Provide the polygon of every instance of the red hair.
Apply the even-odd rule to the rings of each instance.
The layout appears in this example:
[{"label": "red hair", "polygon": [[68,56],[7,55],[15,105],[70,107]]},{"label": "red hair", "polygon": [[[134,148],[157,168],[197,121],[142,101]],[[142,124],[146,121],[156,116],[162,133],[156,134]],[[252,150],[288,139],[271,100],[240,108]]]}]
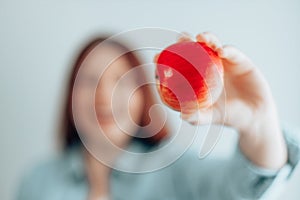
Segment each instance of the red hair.
[{"label": "red hair", "polygon": [[[76,76],[81,65],[84,60],[91,51],[99,44],[104,41],[110,37],[99,37],[94,39],[88,43],[82,49],[79,53],[71,70],[68,82],[67,88],[67,92],[64,105],[61,124],[61,128],[63,144],[64,149],[67,149],[75,145],[82,144],[80,139],[73,120],[72,113],[72,91]],[[143,127],[150,123],[149,110],[151,106],[157,103],[152,93],[152,91],[149,85],[144,85],[146,86],[141,87],[143,93],[144,101],[144,112],[142,116],[138,125]],[[113,46],[125,50],[126,53],[123,56],[128,59],[131,66],[134,67],[141,65],[141,63],[137,56],[132,52],[124,45],[119,42],[110,40],[109,43]],[[146,144],[153,145],[158,143],[164,138],[168,135],[168,128],[165,123],[163,127],[159,132],[152,136],[147,138],[134,138]],[[142,78],[146,78],[146,74],[139,74]],[[158,112],[155,117],[160,118]],[[151,133],[148,134],[152,135]]]}]

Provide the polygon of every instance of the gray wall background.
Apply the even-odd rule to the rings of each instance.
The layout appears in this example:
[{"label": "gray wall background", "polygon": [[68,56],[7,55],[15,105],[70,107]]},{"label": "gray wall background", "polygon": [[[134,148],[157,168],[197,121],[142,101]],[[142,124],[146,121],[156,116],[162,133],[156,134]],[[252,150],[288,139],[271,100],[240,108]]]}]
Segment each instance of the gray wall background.
[{"label": "gray wall background", "polygon": [[[181,0],[165,1],[154,0],[150,1],[131,0],[125,1],[85,1],[81,0],[49,1],[27,0],[29,1],[0,0],[0,100],[0,154],[1,158],[0,173],[0,199],[12,199],[19,181],[24,171],[33,166],[37,162],[57,153],[56,146],[57,125],[66,75],[74,54],[78,48],[88,36],[103,32],[117,32],[139,27],[159,27],[173,29],[179,31],[187,31],[194,35],[203,31],[211,31],[217,34],[224,43],[236,45],[252,58],[262,71],[270,83],[277,104],[281,119],[299,126],[300,116],[300,82],[299,78],[300,70],[299,48],[300,44],[300,2],[296,0],[282,1],[277,0],[267,1],[255,0],[251,1],[185,1]],[[300,193],[297,187],[300,183],[300,170],[297,170],[282,198],[289,199],[300,199]],[[233,144],[236,137],[232,131],[226,130],[213,155],[222,156],[220,152],[230,152],[228,145]],[[153,59],[149,55],[146,59]]]}]

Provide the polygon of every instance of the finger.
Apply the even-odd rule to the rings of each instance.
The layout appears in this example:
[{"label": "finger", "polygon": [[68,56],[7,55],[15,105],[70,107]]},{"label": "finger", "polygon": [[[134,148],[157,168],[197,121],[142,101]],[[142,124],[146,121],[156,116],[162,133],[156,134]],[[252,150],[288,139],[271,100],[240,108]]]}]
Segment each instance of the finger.
[{"label": "finger", "polygon": [[153,62],[156,63],[157,63],[158,59],[160,54],[159,53],[155,55],[153,59]]},{"label": "finger", "polygon": [[217,50],[219,57],[223,59],[224,67],[224,69],[238,74],[242,74],[247,72],[253,69],[255,66],[252,62],[249,57],[248,57],[242,52],[238,49],[233,46],[229,45],[225,45],[222,49],[219,49]]},{"label": "finger", "polygon": [[184,32],[180,33],[180,34],[177,39],[177,42],[185,42],[192,41],[192,37],[189,33],[185,32]]},{"label": "finger", "polygon": [[193,125],[202,125],[211,124],[212,122],[212,118],[213,112],[210,108],[209,110],[203,111],[201,111],[199,110],[190,115],[183,114],[182,112],[181,117],[184,121],[185,121]]},{"label": "finger", "polygon": [[235,47],[231,45],[224,45],[221,51],[221,49],[219,50],[220,52],[220,57],[233,62],[237,62],[245,59],[246,57],[244,53],[243,53]]},{"label": "finger", "polygon": [[185,121],[193,125],[201,125],[208,124],[212,122],[212,116],[213,112],[212,109],[206,109],[208,110],[204,110],[200,111],[201,110],[196,111],[193,113],[189,114],[185,113],[181,113],[181,115],[180,117]]},{"label": "finger", "polygon": [[212,33],[210,32],[205,32],[200,34],[199,33],[196,37],[196,40],[199,42],[205,43],[206,45],[215,51],[217,51],[217,49],[222,49],[222,45],[218,38]]}]

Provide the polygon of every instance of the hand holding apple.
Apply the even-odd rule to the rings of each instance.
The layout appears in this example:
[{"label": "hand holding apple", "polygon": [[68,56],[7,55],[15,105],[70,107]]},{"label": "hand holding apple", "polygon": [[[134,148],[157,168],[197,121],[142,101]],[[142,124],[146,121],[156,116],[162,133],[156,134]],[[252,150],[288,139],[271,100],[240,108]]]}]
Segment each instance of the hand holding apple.
[{"label": "hand holding apple", "polygon": [[[155,57],[155,61],[157,64],[158,88],[163,101],[172,108],[181,112],[181,117],[185,120],[193,124],[206,124],[210,123],[219,124],[223,124],[233,127],[238,130],[240,137],[239,144],[242,151],[253,163],[265,168],[278,169],[282,167],[286,162],[287,158],[287,148],[280,128],[277,110],[270,88],[265,78],[252,61],[244,54],[235,47],[226,45],[223,46],[216,36],[211,33],[206,32],[196,36],[198,43],[211,49],[214,56],[211,59],[217,67],[219,74],[224,73],[223,81],[224,85],[222,93],[226,98],[216,98],[209,104],[206,103],[206,92],[199,96],[196,89],[196,96],[200,105],[198,110],[193,110],[195,107],[192,106],[193,112],[183,112],[182,108],[178,107],[178,100],[173,100],[174,95],[164,87],[174,84],[164,78],[168,73],[164,74],[166,69],[158,65],[163,64],[167,66],[170,62],[179,72],[181,70],[179,63],[166,60],[165,51]],[[197,75],[200,87],[193,87],[194,80],[190,82],[193,89],[201,88],[207,88],[207,85],[202,84],[203,80],[212,78],[202,73],[202,79]],[[187,42],[193,42],[189,36],[185,36],[179,39],[179,44],[173,47],[180,47],[180,42],[185,49]],[[175,91],[181,96],[184,91]],[[200,58],[205,54],[198,52]],[[212,113],[216,116],[211,120]],[[179,100],[189,100],[182,97]],[[209,67],[204,67],[204,71]],[[205,62],[204,66],[208,66]],[[188,79],[190,77],[184,75]]]}]

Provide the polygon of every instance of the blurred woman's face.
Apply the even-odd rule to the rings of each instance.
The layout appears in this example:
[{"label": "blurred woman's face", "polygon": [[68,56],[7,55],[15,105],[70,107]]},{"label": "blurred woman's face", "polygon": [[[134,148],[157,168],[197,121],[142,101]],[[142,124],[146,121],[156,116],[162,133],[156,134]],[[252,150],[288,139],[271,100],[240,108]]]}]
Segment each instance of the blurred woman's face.
[{"label": "blurred woman's face", "polygon": [[[137,130],[133,123],[139,124],[142,114],[142,110],[144,101],[141,89],[133,90],[137,85],[136,77],[124,79],[120,82],[121,77],[132,68],[128,59],[124,56],[119,57],[120,51],[118,48],[111,45],[107,45],[94,49],[86,58],[80,69],[80,76],[77,76],[76,81],[76,86],[74,90],[73,100],[76,104],[76,112],[79,116],[79,122],[82,130],[81,133],[89,140],[99,140],[95,134],[99,133],[100,128],[106,137],[114,144],[121,147],[127,144],[131,137]],[[125,131],[131,133],[125,133]]]}]

